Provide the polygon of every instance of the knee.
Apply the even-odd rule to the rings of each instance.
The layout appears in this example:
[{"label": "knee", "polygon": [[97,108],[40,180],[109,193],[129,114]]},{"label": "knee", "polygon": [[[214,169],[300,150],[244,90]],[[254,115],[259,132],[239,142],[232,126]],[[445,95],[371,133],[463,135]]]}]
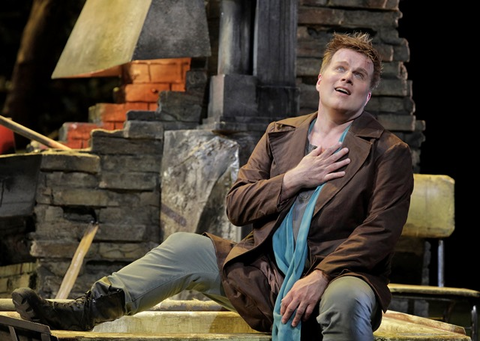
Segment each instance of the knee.
[{"label": "knee", "polygon": [[364,340],[371,340],[373,335],[372,320],[377,303],[375,294],[370,286],[364,280],[351,276],[346,276],[333,281],[330,283],[320,301],[320,312],[317,317],[317,321],[320,325],[324,336],[329,335],[348,335],[347,339]]},{"label": "knee", "polygon": [[175,232],[170,235],[166,238],[162,244],[180,244],[184,246],[185,247],[192,245],[196,245],[202,240],[208,237],[195,233],[189,232],[183,232],[179,231],[181,232]]},{"label": "knee", "polygon": [[320,302],[320,312],[324,316],[335,316],[342,319],[348,319],[355,316],[369,321],[376,304],[377,304],[375,295],[372,288],[363,280],[355,277],[344,277],[333,281],[327,288]]},{"label": "knee", "polygon": [[351,312],[358,311],[359,308],[363,310],[366,308],[371,311],[372,306],[375,304],[376,300],[375,295],[371,287],[366,282],[359,278],[353,277],[343,277],[333,281],[330,285],[329,285],[322,298],[320,307],[328,308],[329,306],[333,306],[346,312]]},{"label": "knee", "polygon": [[168,236],[167,237],[162,244],[173,242],[186,241],[190,239],[193,233],[188,232],[184,232],[180,231],[181,232],[175,232],[173,233]]},{"label": "knee", "polygon": [[170,252],[173,254],[180,253],[185,256],[189,254],[190,256],[195,257],[197,252],[204,250],[208,247],[213,247],[211,240],[207,237],[203,235],[195,233],[189,232],[175,232],[168,236],[162,244],[157,247],[165,252]]}]

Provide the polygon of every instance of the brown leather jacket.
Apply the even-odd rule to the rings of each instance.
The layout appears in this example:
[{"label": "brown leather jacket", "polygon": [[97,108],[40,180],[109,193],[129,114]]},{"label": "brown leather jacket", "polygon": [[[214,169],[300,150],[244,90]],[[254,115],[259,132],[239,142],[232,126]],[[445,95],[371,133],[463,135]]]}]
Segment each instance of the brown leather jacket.
[{"label": "brown leather jacket", "polygon": [[[384,129],[370,113],[363,112],[352,124],[344,140],[344,146],[349,148],[350,164],[346,166],[344,177],[327,182],[318,197],[308,237],[310,267],[304,275],[318,268],[333,279],[346,274],[360,277],[370,284],[379,299],[382,309],[386,311],[392,297],[387,286],[393,252],[407,218],[413,186],[412,158],[408,145],[392,133]],[[260,331],[271,331],[273,319],[272,313],[276,297],[284,276],[276,267],[270,238],[293,203],[294,197],[284,203],[279,201],[284,173],[297,165],[304,155],[309,124],[316,117],[315,113],[271,123],[255,148],[249,160],[239,171],[238,178],[226,197],[227,214],[232,223],[239,226],[252,224],[253,231],[238,244],[209,234],[215,245],[225,291],[234,306],[251,327]]]}]

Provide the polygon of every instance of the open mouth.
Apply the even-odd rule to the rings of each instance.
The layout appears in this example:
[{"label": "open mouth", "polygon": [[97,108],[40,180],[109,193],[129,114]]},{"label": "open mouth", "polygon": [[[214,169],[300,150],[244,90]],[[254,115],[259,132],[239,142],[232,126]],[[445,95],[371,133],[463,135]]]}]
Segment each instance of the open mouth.
[{"label": "open mouth", "polygon": [[350,91],[347,90],[347,89],[339,87],[335,88],[336,91],[343,93],[347,95],[350,95]]}]

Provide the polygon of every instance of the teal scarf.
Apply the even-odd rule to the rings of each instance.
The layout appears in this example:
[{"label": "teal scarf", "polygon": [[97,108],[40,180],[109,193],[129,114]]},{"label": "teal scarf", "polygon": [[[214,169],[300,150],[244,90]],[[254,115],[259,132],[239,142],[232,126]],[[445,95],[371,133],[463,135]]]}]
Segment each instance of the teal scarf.
[{"label": "teal scarf", "polygon": [[[320,184],[314,191],[306,207],[302,217],[296,241],[294,236],[292,219],[295,202],[292,206],[290,210],[273,237],[273,248],[276,261],[279,268],[283,273],[285,277],[276,300],[273,314],[274,318],[272,336],[272,340],[286,340],[291,341],[300,340],[301,334],[301,322],[295,327],[290,326],[295,315],[296,310],[292,315],[286,324],[282,324],[280,311],[281,301],[301,276],[306,262],[308,248],[307,245],[307,238],[316,201],[321,190],[324,184]],[[340,138],[342,142],[349,127],[347,127]]]}]

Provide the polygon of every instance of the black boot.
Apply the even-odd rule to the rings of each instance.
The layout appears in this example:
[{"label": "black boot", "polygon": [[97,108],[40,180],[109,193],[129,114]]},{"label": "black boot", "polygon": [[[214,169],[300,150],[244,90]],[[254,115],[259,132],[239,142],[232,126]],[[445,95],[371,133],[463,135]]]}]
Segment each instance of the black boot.
[{"label": "black boot", "polygon": [[98,281],[82,296],[72,301],[63,303],[46,300],[41,297],[33,290],[29,288],[20,288],[13,291],[12,298],[15,308],[22,318],[30,321],[48,325],[51,329],[85,331],[91,330],[94,326],[103,322],[114,320],[123,316],[125,312],[125,296],[122,290],[112,288],[110,283],[106,277]]}]

